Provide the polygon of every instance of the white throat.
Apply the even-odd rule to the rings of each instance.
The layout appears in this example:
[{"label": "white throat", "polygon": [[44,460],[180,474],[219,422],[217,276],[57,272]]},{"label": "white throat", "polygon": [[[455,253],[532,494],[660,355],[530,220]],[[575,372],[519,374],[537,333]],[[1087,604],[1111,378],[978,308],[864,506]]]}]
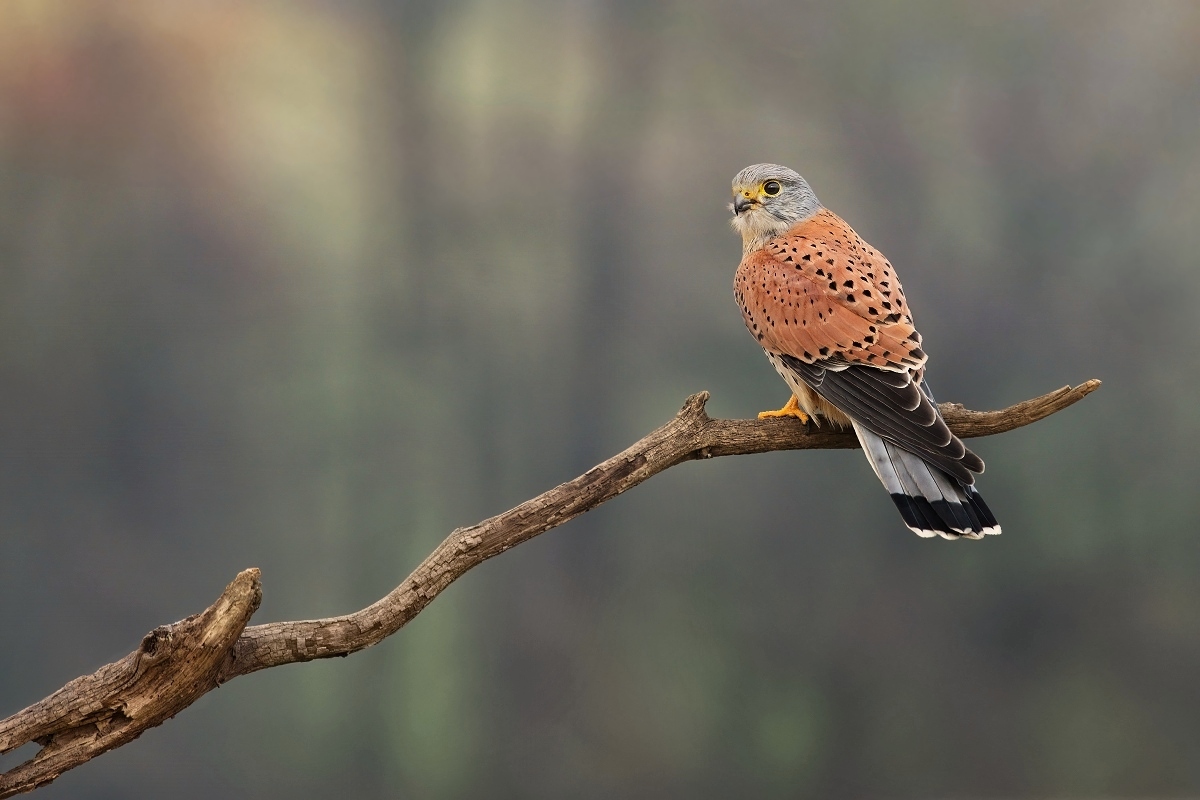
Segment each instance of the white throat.
[{"label": "white throat", "polygon": [[810,218],[816,213],[797,220],[782,220],[760,207],[754,207],[732,218],[731,223],[735,230],[741,235],[743,243],[743,255],[760,248],[769,240],[781,235],[798,223]]}]

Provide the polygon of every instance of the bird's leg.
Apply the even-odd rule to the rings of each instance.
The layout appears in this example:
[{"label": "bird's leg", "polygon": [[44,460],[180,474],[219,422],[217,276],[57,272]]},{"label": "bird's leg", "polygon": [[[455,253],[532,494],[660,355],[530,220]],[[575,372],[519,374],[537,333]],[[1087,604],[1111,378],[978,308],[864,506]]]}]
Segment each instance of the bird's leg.
[{"label": "bird's leg", "polygon": [[800,409],[795,395],[792,395],[784,407],[778,410],[761,412],[757,415],[759,419],[786,417],[794,417],[798,419],[803,423],[808,424],[810,416]]}]

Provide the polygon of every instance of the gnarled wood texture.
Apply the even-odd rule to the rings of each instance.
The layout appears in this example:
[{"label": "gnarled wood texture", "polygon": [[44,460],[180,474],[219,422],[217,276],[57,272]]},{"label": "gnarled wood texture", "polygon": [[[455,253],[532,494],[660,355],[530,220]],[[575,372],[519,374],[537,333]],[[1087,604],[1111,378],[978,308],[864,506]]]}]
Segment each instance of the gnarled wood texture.
[{"label": "gnarled wood texture", "polygon": [[[50,783],[64,772],[127,742],[175,715],[216,686],[235,677],[278,665],[346,655],[376,644],[405,625],[453,581],[481,562],[587,511],[672,466],[689,460],[797,449],[847,449],[859,446],[853,433],[806,426],[793,419],[737,420],[711,419],[706,413],[707,391],[689,397],[680,412],[664,426],[580,476],[499,515],[469,527],[456,529],[392,592],[360,611],[333,618],[246,625],[262,599],[258,569],[242,571],[207,611],[150,632],[131,655],[74,680],[50,696],[0,722],[0,754],[35,740],[43,747],[35,757],[0,776],[0,799]],[[1022,427],[1072,405],[1101,386],[1097,379],[1064,388],[999,411],[972,411],[954,403],[939,406],[950,428],[962,438],[992,435]]]}]

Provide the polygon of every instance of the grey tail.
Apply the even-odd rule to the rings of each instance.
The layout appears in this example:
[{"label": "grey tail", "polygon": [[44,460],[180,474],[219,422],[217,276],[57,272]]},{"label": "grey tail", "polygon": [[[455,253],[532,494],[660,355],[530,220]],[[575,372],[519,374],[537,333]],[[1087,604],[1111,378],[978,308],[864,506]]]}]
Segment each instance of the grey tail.
[{"label": "grey tail", "polygon": [[979,539],[986,535],[1001,534],[1001,527],[975,487],[968,485],[927,463],[918,456],[886,441],[854,422],[854,429],[872,467],[895,503],[906,525],[921,537],[941,536],[948,539],[966,538]]}]

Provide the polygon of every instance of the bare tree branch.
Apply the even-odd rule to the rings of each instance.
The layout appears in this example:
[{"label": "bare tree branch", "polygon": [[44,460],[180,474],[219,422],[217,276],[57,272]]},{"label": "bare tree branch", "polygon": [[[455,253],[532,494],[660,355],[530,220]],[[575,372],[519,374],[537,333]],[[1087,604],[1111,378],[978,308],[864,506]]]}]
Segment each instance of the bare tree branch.
[{"label": "bare tree branch", "polygon": [[[35,757],[0,776],[0,798],[35,789],[96,756],[128,742],[183,710],[206,692],[235,677],[278,665],[346,655],[376,644],[405,625],[453,581],[481,562],[583,513],[672,466],[689,460],[796,449],[845,449],[859,446],[853,433],[812,427],[791,419],[741,420],[711,419],[706,413],[707,391],[691,396],[673,420],[584,474],[506,512],[469,527],[456,529],[392,592],[359,612],[326,619],[281,622],[245,627],[262,599],[258,569],[242,571],[207,611],[149,633],[136,651],[92,674],[75,679],[50,696],[0,722],[0,754],[35,740],[43,748]],[[1028,425],[1073,404],[1101,386],[1099,380],[1064,388],[999,411],[981,412],[945,403],[940,408],[952,431],[964,438],[998,434]]]}]

